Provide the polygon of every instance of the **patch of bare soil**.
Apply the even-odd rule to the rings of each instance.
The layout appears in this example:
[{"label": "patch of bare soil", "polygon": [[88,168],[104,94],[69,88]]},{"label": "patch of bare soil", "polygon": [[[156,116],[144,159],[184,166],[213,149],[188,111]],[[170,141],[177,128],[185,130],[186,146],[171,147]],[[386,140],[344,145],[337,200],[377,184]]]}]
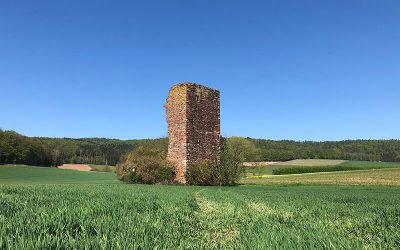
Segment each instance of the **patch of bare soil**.
[{"label": "patch of bare soil", "polygon": [[84,164],[64,164],[60,166],[58,166],[58,168],[63,169],[75,170],[82,171],[91,171],[92,169],[92,167],[88,165]]}]

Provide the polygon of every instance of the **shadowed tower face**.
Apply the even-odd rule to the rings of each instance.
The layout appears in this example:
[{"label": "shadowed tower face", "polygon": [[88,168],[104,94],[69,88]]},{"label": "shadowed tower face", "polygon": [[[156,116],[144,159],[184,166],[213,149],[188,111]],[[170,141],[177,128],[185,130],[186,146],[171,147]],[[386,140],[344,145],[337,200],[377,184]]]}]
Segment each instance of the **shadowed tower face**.
[{"label": "shadowed tower face", "polygon": [[168,134],[169,138],[168,151],[168,160],[175,166],[176,172],[176,176],[175,180],[182,183],[187,183],[184,176],[188,166],[199,161],[206,160],[211,160],[219,156],[220,146],[220,96],[219,91],[200,85],[192,83],[178,83],[171,88],[165,105],[168,125]]}]

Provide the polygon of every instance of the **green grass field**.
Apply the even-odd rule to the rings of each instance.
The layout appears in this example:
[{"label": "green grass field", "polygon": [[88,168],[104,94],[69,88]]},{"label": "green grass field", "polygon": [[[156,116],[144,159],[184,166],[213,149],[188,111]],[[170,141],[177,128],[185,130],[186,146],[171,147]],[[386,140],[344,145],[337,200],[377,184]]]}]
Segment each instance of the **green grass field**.
[{"label": "green grass field", "polygon": [[343,161],[321,160],[306,160],[300,161],[297,160],[286,163],[284,162],[277,165],[273,165],[252,167],[246,167],[246,172],[248,177],[254,176],[273,175],[299,174],[304,173],[327,172],[345,171],[358,170],[379,169],[392,168],[400,168],[400,163],[384,162],[375,162],[353,161]]},{"label": "green grass field", "polygon": [[273,164],[276,166],[280,166],[278,165],[287,166],[321,166],[338,165],[342,163],[347,162],[347,160],[339,160],[321,159],[295,159],[297,160],[293,160],[282,162],[277,162]]},{"label": "green grass field", "polygon": [[313,185],[317,184],[340,185],[377,185],[400,186],[400,168],[396,169],[389,168],[387,169],[376,169],[364,170],[348,171],[324,172],[283,175],[266,175],[257,177],[251,177],[241,180],[241,184],[270,185]]},{"label": "green grass field", "polygon": [[[0,249],[265,249],[400,249],[400,186],[392,185],[343,186],[333,185],[297,185],[298,183],[275,183],[271,185],[244,185],[232,187],[201,187],[146,185],[125,185],[117,181],[113,173],[85,172],[24,166],[0,166]],[[393,171],[393,169],[383,169],[367,171]],[[323,174],[355,173],[352,171]],[[400,176],[399,171],[387,174]],[[360,178],[371,178],[363,175],[356,174]],[[318,174],[295,175],[302,176],[322,175]],[[268,178],[255,178],[251,180],[263,180]],[[274,179],[289,176],[273,176]]]},{"label": "green grass field", "polygon": [[114,173],[92,172],[86,172],[60,169],[56,168],[38,167],[29,166],[23,165],[13,166],[15,165],[0,165],[0,184],[119,184],[119,182],[116,178]]}]

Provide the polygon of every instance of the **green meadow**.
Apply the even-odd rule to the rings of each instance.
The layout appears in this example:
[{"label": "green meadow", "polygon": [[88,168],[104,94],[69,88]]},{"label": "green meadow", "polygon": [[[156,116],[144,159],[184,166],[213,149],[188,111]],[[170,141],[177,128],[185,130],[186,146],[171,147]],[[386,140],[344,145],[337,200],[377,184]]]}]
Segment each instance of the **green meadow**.
[{"label": "green meadow", "polygon": [[[370,170],[279,176],[271,178],[249,178],[241,182],[252,181],[244,185],[225,187],[168,186],[158,185],[128,185],[118,182],[113,173],[87,172],[25,166],[0,166],[0,249],[400,249],[400,184],[377,183],[363,184],[359,185],[355,182],[338,185],[326,185],[319,183],[310,183],[277,181],[264,185],[270,180],[276,178],[307,178],[327,174],[351,174],[367,180],[371,178],[366,172],[393,171],[393,169]],[[400,172],[390,172],[383,176],[400,176]]]},{"label": "green meadow", "polygon": [[42,167],[38,167],[23,165],[0,165],[0,184],[120,184],[113,173],[97,172],[87,172],[68,170],[60,169],[56,168]]},{"label": "green meadow", "polygon": [[306,173],[327,172],[347,171],[358,170],[383,169],[390,168],[400,168],[400,162],[378,162],[356,161],[348,161],[326,160],[293,160],[295,161],[283,162],[276,164],[266,166],[246,167],[246,172],[248,177],[256,176],[271,175],[277,175],[300,174]]}]

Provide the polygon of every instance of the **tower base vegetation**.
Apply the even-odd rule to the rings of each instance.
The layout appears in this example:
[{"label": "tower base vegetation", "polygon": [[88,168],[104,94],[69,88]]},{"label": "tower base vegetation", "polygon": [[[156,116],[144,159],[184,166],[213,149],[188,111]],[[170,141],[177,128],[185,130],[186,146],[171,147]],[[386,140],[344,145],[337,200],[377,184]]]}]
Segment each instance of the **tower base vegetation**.
[{"label": "tower base vegetation", "polygon": [[118,179],[124,182],[129,183],[135,183],[152,184],[161,183],[165,184],[172,183],[175,175],[174,168],[167,163],[165,151],[153,146],[141,146],[134,150],[128,155],[126,160],[122,163],[117,165],[116,171]]}]

